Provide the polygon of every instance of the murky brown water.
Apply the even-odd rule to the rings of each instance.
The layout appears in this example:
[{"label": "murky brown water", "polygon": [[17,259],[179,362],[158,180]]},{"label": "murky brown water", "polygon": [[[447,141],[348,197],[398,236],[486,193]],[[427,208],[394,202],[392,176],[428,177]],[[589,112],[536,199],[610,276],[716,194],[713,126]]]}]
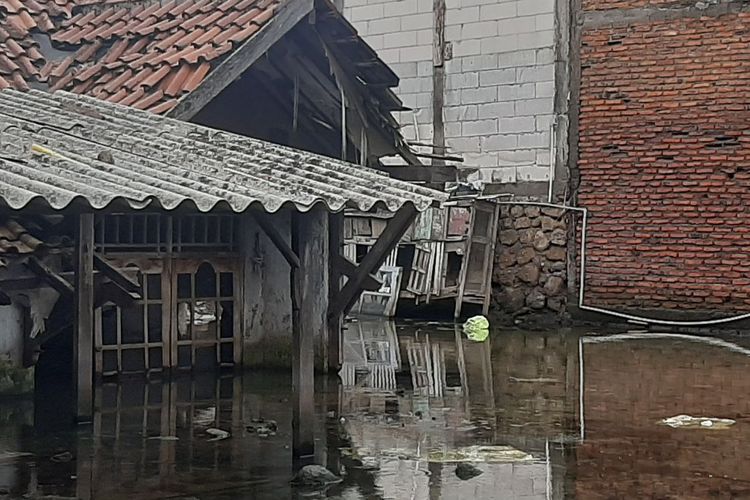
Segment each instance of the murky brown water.
[{"label": "murky brown water", "polygon": [[[330,499],[533,499],[750,498],[750,351],[742,340],[708,341],[688,337],[672,338],[628,336],[582,337],[575,332],[559,333],[494,332],[487,343],[474,343],[456,336],[452,326],[357,323],[350,326],[345,344],[346,365],[341,378],[320,379],[317,384],[317,462],[344,476],[344,481],[321,494]],[[290,378],[284,374],[254,373],[241,376],[205,376],[168,382],[131,380],[101,386],[94,425],[69,428],[64,390],[49,387],[34,400],[0,402],[0,490],[12,498],[177,499],[272,499],[301,498],[288,482],[292,476]],[[658,423],[664,418],[680,414],[732,418],[737,423],[727,429],[673,429]],[[487,459],[473,464],[484,473],[464,481],[457,476],[455,461],[472,455]],[[278,433],[265,436],[247,432],[245,426],[260,418],[278,422]],[[229,439],[214,441],[206,429],[216,428],[231,432]]]}]

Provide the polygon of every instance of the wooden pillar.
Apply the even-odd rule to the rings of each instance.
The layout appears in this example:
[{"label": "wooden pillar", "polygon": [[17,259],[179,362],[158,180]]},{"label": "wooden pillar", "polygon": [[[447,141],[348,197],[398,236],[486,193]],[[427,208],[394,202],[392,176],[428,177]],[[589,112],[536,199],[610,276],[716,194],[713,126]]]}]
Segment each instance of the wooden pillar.
[{"label": "wooden pillar", "polygon": [[[337,261],[343,250],[344,234],[344,212],[329,215],[329,260],[328,264],[329,274],[329,305],[333,302],[340,291],[342,278]],[[327,355],[326,371],[335,373],[339,371],[342,362],[341,353],[343,322],[343,313],[328,316]]]},{"label": "wooden pillar", "polygon": [[74,368],[76,388],[76,403],[75,416],[78,421],[90,422],[93,414],[93,349],[94,327],[94,281],[93,277],[94,263],[94,214],[81,214],[79,218],[77,229],[77,254],[75,274],[75,310],[74,343]]},{"label": "wooden pillar", "polygon": [[292,234],[293,250],[299,259],[300,267],[292,268],[293,342],[293,453],[295,458],[310,456],[314,454],[314,373],[316,342],[320,345],[325,337],[327,326],[326,318],[328,307],[328,264],[328,213],[321,209],[313,209],[304,214],[293,213]]}]

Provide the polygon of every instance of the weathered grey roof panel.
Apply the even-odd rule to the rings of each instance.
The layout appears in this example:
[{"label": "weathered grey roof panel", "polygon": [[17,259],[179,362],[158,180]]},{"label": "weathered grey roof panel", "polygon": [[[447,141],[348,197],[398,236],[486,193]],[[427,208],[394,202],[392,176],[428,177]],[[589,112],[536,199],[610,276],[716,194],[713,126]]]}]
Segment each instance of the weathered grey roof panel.
[{"label": "weathered grey roof panel", "polygon": [[12,209],[21,209],[32,203],[42,203],[57,211],[77,203],[96,209],[120,205],[135,209],[154,205],[170,210],[187,203],[204,212],[218,207],[239,212],[257,204],[269,213],[288,205],[305,212],[317,204],[324,204],[328,210],[337,211],[350,207],[365,211],[383,207],[392,211],[411,203],[420,211],[446,198],[445,194],[384,176],[376,171],[326,157],[97,100],[90,97],[62,92],[51,94],[38,91],[23,92],[7,89],[0,92],[0,199]]}]

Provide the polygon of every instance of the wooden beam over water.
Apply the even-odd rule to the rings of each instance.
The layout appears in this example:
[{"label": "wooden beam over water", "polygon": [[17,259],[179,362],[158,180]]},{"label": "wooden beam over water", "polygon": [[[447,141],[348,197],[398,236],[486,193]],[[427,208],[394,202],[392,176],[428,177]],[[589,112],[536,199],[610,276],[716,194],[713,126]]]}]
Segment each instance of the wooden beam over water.
[{"label": "wooden beam over water", "polygon": [[398,244],[401,238],[415,219],[418,213],[417,209],[410,203],[401,207],[389,221],[386,228],[359,265],[356,272],[351,276],[330,307],[329,317],[335,317],[341,314],[345,315],[357,301],[363,290],[363,286],[369,275],[377,271],[385,261],[390,253]]}]

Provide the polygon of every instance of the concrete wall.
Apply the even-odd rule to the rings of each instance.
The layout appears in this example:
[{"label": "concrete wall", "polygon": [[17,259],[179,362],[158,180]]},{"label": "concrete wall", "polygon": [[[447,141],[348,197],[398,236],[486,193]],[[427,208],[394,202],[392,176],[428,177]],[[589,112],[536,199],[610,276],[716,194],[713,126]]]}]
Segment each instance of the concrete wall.
[{"label": "concrete wall", "polygon": [[[245,313],[243,319],[243,366],[250,367],[290,368],[291,364],[292,348],[292,312],[290,267],[284,257],[259,226],[250,214],[243,216],[242,243],[245,263],[243,299]],[[318,208],[301,215],[300,239],[305,241],[300,261],[313,263],[302,277],[301,313],[303,323],[315,333],[315,359],[316,369],[323,369],[326,332],[326,316],[328,305],[328,211]],[[292,213],[288,209],[268,216],[274,226],[291,246],[292,237]],[[304,293],[304,289],[315,290],[314,294]]]},{"label": "concrete wall", "polygon": [[34,368],[23,368],[24,340],[24,310],[20,305],[13,304],[6,306],[0,306],[0,395],[14,395],[27,393],[33,390],[34,384]]},{"label": "concrete wall", "polygon": [[[564,111],[556,100],[556,86],[565,83],[558,73],[567,67],[554,64],[567,40],[555,31],[567,32],[567,20],[558,11],[557,0],[446,0],[445,24],[446,58],[444,69],[444,92],[435,96],[436,78],[442,78],[433,65],[433,33],[436,28],[432,0],[344,0],[344,13],[362,35],[394,69],[401,79],[398,95],[413,112],[402,112],[399,117],[406,139],[430,142],[435,139],[434,125],[441,126],[449,151],[464,156],[465,166],[481,169],[474,177],[490,183],[543,182],[549,178],[550,125],[556,112]],[[432,116],[435,100],[442,105],[442,124]],[[567,142],[562,135],[559,144]]]}]

